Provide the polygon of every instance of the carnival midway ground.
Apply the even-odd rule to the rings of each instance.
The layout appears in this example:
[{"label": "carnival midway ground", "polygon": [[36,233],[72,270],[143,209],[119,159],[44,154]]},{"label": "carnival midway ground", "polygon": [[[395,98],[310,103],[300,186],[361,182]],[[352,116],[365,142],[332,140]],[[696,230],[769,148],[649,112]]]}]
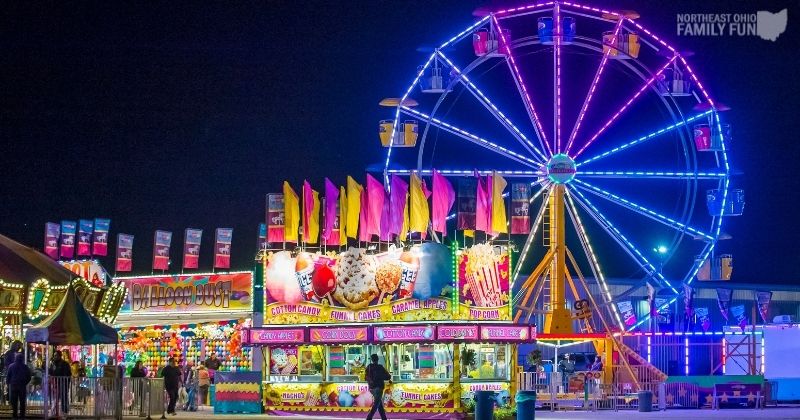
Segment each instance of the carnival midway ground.
[{"label": "carnival midway ground", "polygon": [[[638,419],[660,419],[679,418],[683,420],[722,419],[800,419],[800,407],[782,408],[770,408],[763,409],[681,410],[654,411],[647,413],[642,413],[635,411],[598,411],[594,412],[574,411],[536,411],[536,419],[561,419],[570,420],[611,418]],[[237,420],[255,419],[282,420],[362,420],[367,416],[349,417],[335,417],[322,415],[298,416],[248,415],[232,415],[214,414],[209,411],[199,411],[197,412],[179,412],[176,417],[171,416],[167,418],[182,419]],[[400,415],[389,415],[388,418],[392,420],[403,420],[407,418]],[[126,417],[126,420],[132,420],[139,417]]]}]

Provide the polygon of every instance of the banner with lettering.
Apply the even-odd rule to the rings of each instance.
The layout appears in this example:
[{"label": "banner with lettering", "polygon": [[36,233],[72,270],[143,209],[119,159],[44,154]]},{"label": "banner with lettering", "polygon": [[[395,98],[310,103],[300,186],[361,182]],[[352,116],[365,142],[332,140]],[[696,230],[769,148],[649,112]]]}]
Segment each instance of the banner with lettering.
[{"label": "banner with lettering", "polygon": [[365,322],[443,320],[453,318],[450,288],[452,283],[451,252],[448,247],[434,242],[413,246],[410,250],[395,249],[378,254],[369,254],[366,249],[352,248],[339,254],[324,255],[304,253],[293,256],[288,250],[269,254],[265,275],[265,316],[274,324],[301,324],[335,322]]},{"label": "banner with lettering", "polygon": [[88,220],[81,219],[79,222],[78,227],[77,256],[91,256],[91,243],[93,231],[93,220]]},{"label": "banner with lettering", "polygon": [[732,296],[732,290],[728,289],[716,288],[718,300],[718,305],[722,315],[728,322],[728,313],[731,300]]},{"label": "banner with lettering", "polygon": [[257,245],[257,249],[260,251],[267,249],[267,227],[266,223],[260,223],[259,226]]},{"label": "banner with lettering", "polygon": [[184,247],[183,254],[183,268],[188,269],[198,269],[200,248],[202,239],[202,229],[197,229],[187,228],[185,231]]},{"label": "banner with lettering", "polygon": [[152,266],[153,270],[169,270],[169,258],[172,234],[172,232],[166,231],[156,230],[154,236],[153,261]]},{"label": "banner with lettering", "polygon": [[133,277],[118,277],[114,279],[123,284],[127,292],[120,314],[130,314],[186,312],[196,313],[203,312],[211,312],[252,311],[253,276],[251,272],[240,272],[223,274],[173,275]]},{"label": "banner with lettering", "polygon": [[72,259],[74,256],[76,231],[77,229],[76,222],[63,220],[61,223],[61,236],[60,257],[68,259]]},{"label": "banner with lettering", "polygon": [[60,264],[69,270],[77,274],[95,286],[102,287],[106,285],[110,279],[106,271],[97,261],[89,260],[84,260],[80,261],[59,261]]},{"label": "banner with lettering", "polygon": [[731,313],[736,321],[739,327],[743,329],[748,325],[748,319],[746,314],[745,305],[738,305],[730,308]]},{"label": "banner with lettering", "polygon": [[106,256],[108,247],[108,237],[110,229],[110,219],[96,218],[94,222],[94,228],[92,248],[92,254],[98,256]]},{"label": "banner with lettering", "polygon": [[661,298],[657,297],[654,299],[656,311],[656,319],[659,324],[672,324],[672,309],[667,298]]},{"label": "banner with lettering", "polygon": [[711,326],[711,322],[709,308],[707,307],[699,307],[694,309],[697,316],[697,321],[701,326],[704,332],[708,331]]},{"label": "banner with lettering", "polygon": [[476,225],[476,202],[477,180],[471,177],[467,177],[458,179],[457,206],[457,230],[474,230]]},{"label": "banner with lettering", "polygon": [[465,319],[488,320],[510,320],[509,305],[509,255],[501,248],[486,244],[478,244],[460,251],[458,259],[459,307],[461,317]]},{"label": "banner with lettering", "polygon": [[772,295],[772,291],[756,291],[756,301],[758,309],[762,322],[766,323],[768,322],[769,306],[771,301]]},{"label": "banner with lettering", "polygon": [[118,236],[116,255],[116,260],[115,271],[122,272],[130,272],[132,269],[132,249],[134,237],[135,236],[121,233]]},{"label": "banner with lettering", "polygon": [[[265,385],[266,404],[268,408],[278,410],[307,409],[334,407],[338,411],[353,411],[362,413],[370,408],[373,402],[373,397],[368,388],[367,382],[345,383],[314,383],[279,382]],[[388,385],[384,390],[383,397],[384,407],[391,408],[426,410],[431,410],[454,407],[454,399],[462,394],[452,384],[448,383],[394,383]]]},{"label": "banner with lettering", "polygon": [[59,256],[59,249],[58,245],[61,233],[61,225],[57,223],[47,222],[45,228],[44,250],[46,255],[55,260],[57,260]]},{"label": "banner with lettering", "polygon": [[215,253],[214,268],[230,268],[230,259],[232,240],[232,235],[233,229],[227,228],[220,228],[216,229],[214,253]]},{"label": "banner with lettering", "polygon": [[511,221],[510,234],[528,234],[530,230],[529,202],[531,189],[529,183],[512,183]]},{"label": "banner with lettering", "polygon": [[267,194],[267,211],[266,218],[268,227],[267,242],[274,244],[284,242],[284,201],[283,194],[275,193]]},{"label": "banner with lettering", "polygon": [[621,315],[626,326],[629,327],[635,325],[637,318],[631,301],[622,301],[617,303],[618,308]]}]

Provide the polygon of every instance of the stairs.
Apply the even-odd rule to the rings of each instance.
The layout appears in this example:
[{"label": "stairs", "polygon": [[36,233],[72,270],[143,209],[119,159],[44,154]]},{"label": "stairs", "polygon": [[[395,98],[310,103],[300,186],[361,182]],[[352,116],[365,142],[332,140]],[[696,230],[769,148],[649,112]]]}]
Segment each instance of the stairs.
[{"label": "stairs", "polygon": [[621,340],[615,340],[620,352],[620,357],[625,357],[634,372],[636,372],[637,378],[636,378],[639,383],[661,382],[666,380],[668,376],[663,372],[651,364],[644,358],[635,351],[621,342]]}]

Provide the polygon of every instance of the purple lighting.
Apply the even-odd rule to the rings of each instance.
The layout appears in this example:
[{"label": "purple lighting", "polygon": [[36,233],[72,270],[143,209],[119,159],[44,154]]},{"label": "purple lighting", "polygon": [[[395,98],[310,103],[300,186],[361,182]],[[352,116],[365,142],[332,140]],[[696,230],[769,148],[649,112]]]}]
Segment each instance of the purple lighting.
[{"label": "purple lighting", "polygon": [[499,35],[502,43],[505,47],[507,56],[512,68],[512,72],[523,92],[523,96],[527,107],[534,124],[541,136],[542,141],[547,149],[548,155],[552,155],[552,151],[547,141],[546,135],[541,124],[539,117],[535,110],[525,84],[522,78],[513,55],[512,55],[509,43],[496,17],[492,15],[492,20]]},{"label": "purple lighting", "polygon": [[555,149],[559,154],[561,151],[561,53],[562,31],[560,19],[560,7],[557,2],[554,7],[554,40],[555,46],[554,50],[555,98]]},{"label": "purple lighting", "polygon": [[597,133],[592,136],[589,140],[572,158],[576,158],[610,126],[647,88],[651,86],[656,79],[660,77],[663,73],[676,59],[678,55],[675,55],[663,66],[618,110],[601,128]]}]

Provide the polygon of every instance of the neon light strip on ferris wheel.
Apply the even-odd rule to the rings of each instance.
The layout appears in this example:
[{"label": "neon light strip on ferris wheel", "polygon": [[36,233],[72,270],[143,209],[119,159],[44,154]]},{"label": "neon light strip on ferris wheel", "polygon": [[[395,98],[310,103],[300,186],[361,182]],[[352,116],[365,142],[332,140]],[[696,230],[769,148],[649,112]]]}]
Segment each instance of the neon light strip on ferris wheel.
[{"label": "neon light strip on ferris wheel", "polygon": [[710,241],[715,240],[712,236],[661,214],[638,204],[602,189],[580,180],[576,178],[572,180],[582,188],[598,196],[614,203],[660,222],[678,231],[686,231]]},{"label": "neon light strip on ferris wheel", "polygon": [[589,199],[582,194],[578,188],[573,185],[569,184],[568,185],[580,198],[580,200],[575,199],[583,205],[587,206],[594,212],[594,216],[596,216],[602,221],[601,225],[610,229],[615,233],[617,238],[622,240],[629,249],[639,257],[646,267],[648,274],[659,279],[663,282],[677,295],[680,293],[675,288],[633,244],[621,233],[617,227],[596,208]]},{"label": "neon light strip on ferris wheel", "polygon": [[541,124],[540,119],[534,108],[531,98],[520,72],[517,66],[516,61],[511,51],[510,46],[496,17],[492,15],[491,17],[500,38],[501,43],[505,46],[507,56],[510,63],[513,75],[521,88],[526,105],[530,115],[532,117],[534,125],[538,130],[549,155],[553,154],[548,142],[546,134]]},{"label": "neon light strip on ferris wheel", "polygon": [[461,70],[447,57],[440,51],[437,51],[439,56],[458,74],[460,80],[474,90],[477,95],[491,107],[495,112],[512,130],[519,137],[528,145],[531,150],[545,161],[548,159],[504,114],[497,107],[469,78],[466,74],[463,74]]},{"label": "neon light strip on ferris wheel", "polygon": [[561,22],[560,5],[556,3],[553,10],[554,20],[554,43],[555,91],[555,149],[557,153],[561,153],[561,44],[563,31],[561,27]]},{"label": "neon light strip on ferris wheel", "polygon": [[[602,74],[609,59],[608,57],[612,50],[612,48],[605,48],[605,50],[599,66],[596,72],[593,80],[578,116],[578,118],[570,136],[570,138],[566,146],[566,154],[568,154],[579,130],[595,92]],[[613,34],[614,40],[616,40],[622,25],[623,20],[619,19]]]},{"label": "neon light strip on ferris wheel", "polygon": [[645,83],[614,115],[601,127],[599,131],[594,134],[581,149],[578,150],[572,158],[576,158],[585,151],[588,146],[592,143],[614,122],[619,118],[622,114],[647,88],[651,86],[656,79],[660,77],[663,72],[676,60],[677,56],[674,56],[649,79]]}]

